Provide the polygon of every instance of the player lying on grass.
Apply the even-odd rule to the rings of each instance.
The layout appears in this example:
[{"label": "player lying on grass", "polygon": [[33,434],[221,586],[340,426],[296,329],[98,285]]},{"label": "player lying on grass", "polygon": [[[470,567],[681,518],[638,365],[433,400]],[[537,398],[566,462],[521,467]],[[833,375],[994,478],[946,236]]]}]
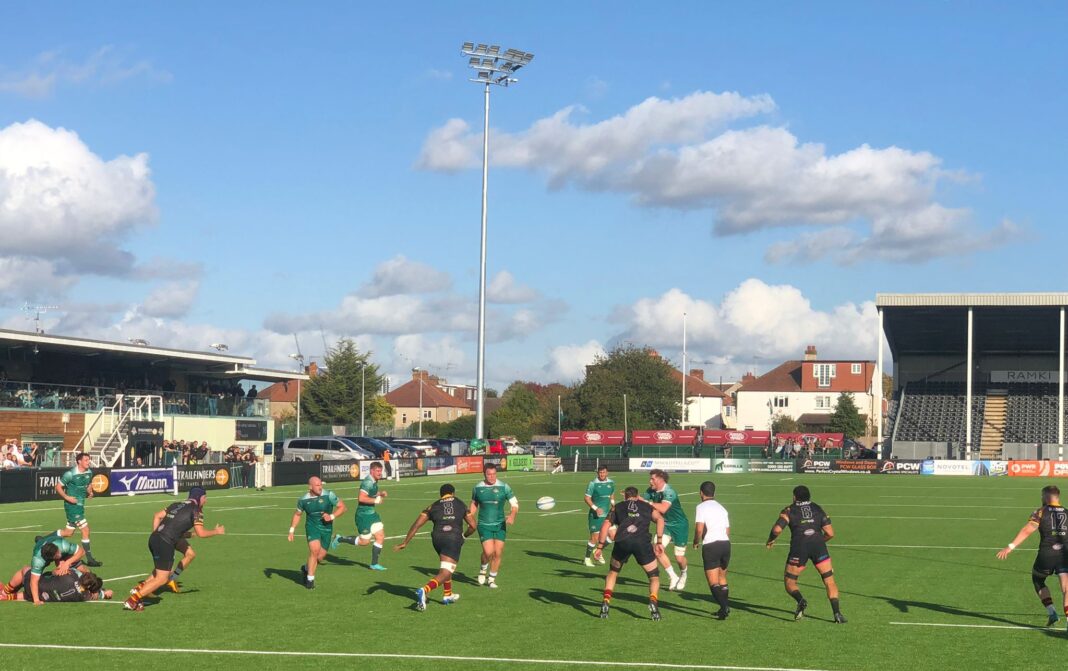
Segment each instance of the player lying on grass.
[{"label": "player lying on grass", "polygon": [[[606,578],[600,614],[600,619],[607,619],[615,585],[620,571],[632,555],[647,574],[649,581],[649,611],[654,622],[662,619],[658,606],[659,570],[656,559],[663,554],[665,523],[664,517],[649,503],[639,498],[637,487],[628,487],[624,492],[625,499],[614,506],[602,525],[595,553],[600,558],[611,526],[616,526],[616,538],[611,557],[610,568]],[[656,522],[656,544],[652,543],[649,534],[649,527],[652,522]]]},{"label": "player lying on grass", "polygon": [[429,594],[441,584],[444,591],[443,603],[447,605],[457,601],[460,595],[452,592],[452,576],[456,569],[465,537],[462,531],[462,522],[466,521],[469,531],[476,526],[475,519],[463,502],[455,498],[455,487],[451,484],[445,484],[440,487],[439,494],[440,498],[422,511],[413,523],[403,541],[394,547],[395,552],[404,550],[421,527],[428,521],[432,522],[431,540],[435,551],[439,556],[439,571],[435,577],[416,591],[416,606],[418,610],[425,611]]},{"label": "player lying on grass", "polygon": [[376,508],[387,496],[387,492],[378,488],[378,481],[383,478],[383,465],[379,462],[372,462],[369,468],[369,475],[362,480],[358,495],[358,504],[356,509],[355,520],[358,536],[337,536],[330,548],[335,549],[338,543],[346,543],[354,545],[366,545],[372,542],[372,549],[370,569],[381,571],[387,569],[380,564],[380,556],[384,543],[384,526]]},{"label": "player lying on grass", "polygon": [[789,527],[791,531],[791,542],[784,575],[784,583],[787,593],[796,601],[795,620],[801,620],[808,605],[797,586],[797,579],[806,567],[809,560],[813,562],[823,580],[832,609],[835,623],[845,623],[846,620],[840,611],[838,589],[833,576],[833,568],[826,542],[833,538],[833,530],[830,519],[819,505],[812,502],[809,489],[805,486],[796,486],[793,491],[793,503],[782,510],[769,535],[766,547],[771,550],[783,529]]},{"label": "player lying on grass", "polygon": [[[195,557],[195,553],[187,540],[193,532],[200,538],[224,534],[226,529],[220,524],[210,531],[204,530],[203,517],[203,508],[206,503],[206,491],[200,487],[193,487],[184,501],[174,503],[157,513],[153,519],[153,531],[149,538],[148,547],[153,559],[154,567],[153,573],[147,580],[139,582],[123,605],[125,610],[144,611],[143,599],[165,585],[177,592],[176,579]],[[175,551],[182,553],[183,557],[177,569],[173,571]]]},{"label": "player lying on grass", "polygon": [[346,509],[344,502],[332,490],[324,490],[322,481],[319,477],[313,476],[308,481],[309,490],[298,500],[288,533],[288,541],[292,542],[294,538],[295,528],[302,514],[305,514],[305,530],[309,552],[306,564],[301,567],[305,587],[312,590],[315,586],[315,576],[317,565],[327,557],[327,548],[331,547],[333,536],[333,523],[337,516],[342,515]]},{"label": "player lying on grass", "polygon": [[[62,575],[57,575],[51,572],[42,574],[38,581],[38,590],[41,601],[45,603],[54,602],[80,602],[112,599],[113,591],[103,589],[103,581],[93,573],[75,568]],[[32,571],[31,566],[23,566],[8,584],[14,591],[0,595],[0,600],[24,601],[33,598],[26,595],[31,581]]]},{"label": "player lying on grass", "polygon": [[1047,610],[1048,617],[1047,626],[1051,626],[1058,621],[1058,614],[1053,604],[1051,592],[1045,584],[1046,580],[1050,575],[1057,574],[1062,589],[1064,613],[1068,619],[1068,511],[1060,504],[1060,489],[1053,485],[1042,488],[1042,505],[1032,513],[1028,521],[1006,548],[997,553],[997,558],[1003,560],[1036,530],[1040,532],[1040,541],[1037,555],[1032,568],[1032,581],[1038,597]]},{"label": "player lying on grass", "polygon": [[[48,535],[36,537],[35,543],[31,557],[29,584],[29,593],[35,605],[41,605],[43,601],[40,596],[39,582],[46,566],[53,562],[57,565],[53,573],[59,576],[66,575],[71,569],[79,564],[84,554],[84,549],[77,544],[62,538],[56,531]],[[6,596],[12,594],[16,591],[11,584],[3,584],[3,591]]]},{"label": "player lying on grass", "polygon": [[[590,534],[587,544],[584,565],[590,567],[594,566],[593,554],[602,524],[611,508],[614,504],[615,482],[608,477],[608,466],[600,465],[597,471],[597,477],[588,484],[584,498],[586,504],[589,508],[588,517],[588,530]],[[609,540],[613,539],[615,530],[610,530]],[[603,556],[599,563],[604,564]]]}]

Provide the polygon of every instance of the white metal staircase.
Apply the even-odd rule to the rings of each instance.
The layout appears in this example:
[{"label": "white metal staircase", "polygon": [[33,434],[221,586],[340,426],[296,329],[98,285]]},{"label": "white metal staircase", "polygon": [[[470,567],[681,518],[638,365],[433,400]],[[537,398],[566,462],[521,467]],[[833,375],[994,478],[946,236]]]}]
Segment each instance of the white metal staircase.
[{"label": "white metal staircase", "polygon": [[98,467],[113,467],[123,458],[128,444],[128,423],[132,421],[162,421],[162,396],[124,396],[120,395],[112,406],[106,407],[96,414],[76,445],[75,452],[86,451],[91,455],[91,463]]}]

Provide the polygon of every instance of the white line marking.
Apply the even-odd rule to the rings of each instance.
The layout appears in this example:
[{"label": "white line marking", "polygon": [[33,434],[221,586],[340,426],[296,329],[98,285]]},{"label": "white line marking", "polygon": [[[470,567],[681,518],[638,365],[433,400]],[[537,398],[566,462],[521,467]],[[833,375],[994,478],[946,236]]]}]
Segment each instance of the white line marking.
[{"label": "white line marking", "polygon": [[953,517],[925,517],[903,516],[880,516],[858,515],[835,515],[836,518],[869,519],[887,519],[910,520],[953,520],[976,521],[998,521],[994,518]]},{"label": "white line marking", "polygon": [[780,481],[787,481],[792,480],[795,478],[793,477],[787,477],[785,478],[781,478]]},{"label": "white line marking", "polygon": [[0,531],[12,531],[30,529],[36,529],[40,528],[40,525],[27,525],[25,526],[15,527],[0,529]]},{"label": "white line marking", "polygon": [[542,517],[579,512],[582,510],[580,509],[572,509],[574,510],[560,511],[544,513],[539,514],[539,517]]},{"label": "white line marking", "polygon": [[750,487],[755,485],[755,483],[750,483],[746,484],[738,485],[738,488],[746,487]]},{"label": "white line marking", "polygon": [[225,508],[221,508],[212,510],[212,512],[222,512],[226,511],[247,510],[257,509],[276,508],[280,507],[276,504],[268,504],[270,505],[251,506],[239,507]]},{"label": "white line marking", "polygon": [[1007,625],[992,625],[970,624],[940,623],[910,622],[890,622],[890,625],[917,626],[959,628],[973,628],[996,629],[1018,630],[1027,631],[1055,631],[1045,627],[1035,626]]},{"label": "white line marking", "polygon": [[[234,650],[230,649],[166,648],[106,646],[79,646],[79,649],[109,652],[150,652],[225,655],[346,658],[389,659],[403,659],[433,661],[439,660],[508,663],[535,665],[571,666],[589,665],[607,667],[686,669],[696,669],[718,671],[814,671],[818,670],[775,667],[660,663],[654,662],[628,662],[596,660],[513,658],[390,653],[287,651]],[[0,643],[1,648],[44,649],[70,651],[70,645],[47,644]]]},{"label": "white line marking", "polygon": [[105,579],[102,582],[121,580],[132,578],[143,577],[150,574],[144,573],[139,574],[135,574],[124,576]]}]

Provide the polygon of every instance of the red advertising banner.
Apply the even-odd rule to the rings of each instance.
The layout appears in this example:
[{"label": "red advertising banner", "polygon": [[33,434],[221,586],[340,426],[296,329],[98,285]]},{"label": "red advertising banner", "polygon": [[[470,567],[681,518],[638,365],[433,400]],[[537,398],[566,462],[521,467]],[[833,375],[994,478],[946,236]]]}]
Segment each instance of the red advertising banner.
[{"label": "red advertising banner", "polygon": [[695,445],[697,438],[697,432],[694,430],[636,430],[631,432],[631,444],[636,446],[657,445]]},{"label": "red advertising banner", "polygon": [[459,456],[455,457],[456,473],[461,474],[481,473],[483,469],[483,457],[479,456]]},{"label": "red advertising banner", "polygon": [[561,437],[561,446],[570,446],[605,445],[615,446],[622,445],[625,439],[625,432],[613,430],[609,431],[589,430],[591,431],[563,431]]},{"label": "red advertising banner", "polygon": [[1008,475],[1018,477],[1068,477],[1068,462],[1060,462],[1025,460],[1014,460],[1008,462]]},{"label": "red advertising banner", "polygon": [[820,441],[820,442],[839,446],[843,444],[844,434],[840,433],[779,433],[775,434],[775,440],[791,440],[798,442]]},{"label": "red advertising banner", "polygon": [[744,431],[722,430],[705,430],[703,435],[702,442],[705,445],[736,445],[763,446],[768,444],[771,436],[770,431]]}]

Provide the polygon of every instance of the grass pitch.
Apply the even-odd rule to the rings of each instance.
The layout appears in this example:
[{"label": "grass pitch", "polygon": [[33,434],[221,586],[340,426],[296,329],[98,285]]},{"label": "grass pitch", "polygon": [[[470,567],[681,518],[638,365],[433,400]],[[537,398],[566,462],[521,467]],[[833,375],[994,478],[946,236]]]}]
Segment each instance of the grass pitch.
[{"label": "grass pitch", "polygon": [[[437,589],[426,613],[413,610],[413,591],[436,572],[438,561],[424,532],[401,554],[391,550],[421,509],[435,499],[442,477],[381,483],[390,495],[380,509],[390,539],[382,559],[386,572],[368,571],[370,548],[344,545],[318,570],[316,591],[306,590],[298,583],[307,548],[301,536],[289,544],[285,536],[301,487],[282,487],[263,492],[236,490],[209,493],[205,522],[226,525],[226,536],[191,541],[199,556],[182,578],[182,594],[165,593],[142,613],[123,612],[120,599],[152,566],[146,546],[153,514],[174,499],[166,496],[93,499],[87,507],[95,555],[106,564],[98,572],[117,593],[110,604],[0,604],[0,665],[4,669],[36,669],[61,658],[98,668],[308,669],[334,665],[396,669],[476,668],[480,671],[546,668],[977,669],[1044,667],[1068,654],[1064,620],[1049,631],[1029,578],[1038,534],[1002,563],[994,557],[1038,505],[1043,481],[993,478],[797,475],[720,475],[713,477],[731,517],[733,549],[729,577],[733,614],[723,623],[710,617],[715,607],[704,581],[698,553],[688,549],[691,571],[685,593],[661,592],[662,623],[648,620],[645,575],[632,561],[623,571],[607,622],[597,618],[606,567],[583,566],[586,516],[582,495],[592,474],[501,473],[522,502],[517,524],[510,529],[497,591],[477,586],[478,540],[467,542],[453,588],[463,596],[457,605],[443,606]],[[847,625],[834,625],[819,575],[809,566],[799,584],[811,606],[804,621],[792,621],[793,601],[781,587],[788,531],[771,552],[763,548],[767,533],[795,484],[807,483],[833,520],[836,536],[830,545]],[[64,524],[61,501],[0,506],[0,573],[5,580],[29,559],[34,536]],[[683,496],[691,523],[698,485],[708,474],[675,474],[670,482]],[[356,483],[337,483],[332,489],[354,509]],[[642,474],[615,473],[617,487],[648,484]],[[465,500],[478,476],[449,476]],[[546,515],[533,506],[536,498],[555,496],[557,507]],[[334,526],[341,533],[353,532],[352,511]]]}]

